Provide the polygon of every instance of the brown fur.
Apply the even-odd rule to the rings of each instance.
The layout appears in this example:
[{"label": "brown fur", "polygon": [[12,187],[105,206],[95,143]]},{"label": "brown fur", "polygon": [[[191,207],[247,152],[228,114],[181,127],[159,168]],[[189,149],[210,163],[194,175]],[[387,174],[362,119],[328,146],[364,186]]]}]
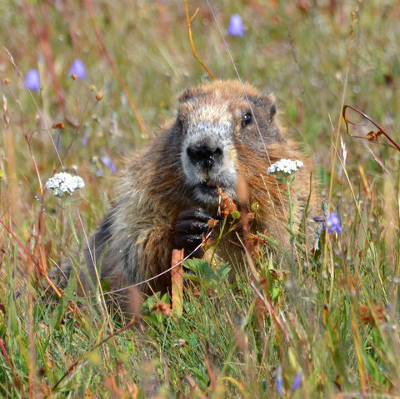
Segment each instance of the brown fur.
[{"label": "brown fur", "polygon": [[[120,181],[119,193],[114,206],[93,238],[90,247],[96,265],[101,271],[101,278],[110,281],[112,291],[139,282],[156,275],[169,267],[174,243],[174,227],[179,213],[195,206],[200,206],[185,183],[180,157],[181,134],[178,127],[185,123],[192,123],[197,120],[217,122],[223,118],[233,116],[235,131],[235,143],[230,155],[235,161],[236,168],[246,181],[249,193],[249,204],[256,202],[260,205],[253,227],[259,231],[263,231],[286,247],[289,239],[287,229],[287,202],[284,195],[285,187],[272,175],[267,175],[268,166],[282,158],[297,159],[304,161],[304,166],[297,174],[291,187],[295,224],[299,225],[310,190],[310,176],[312,165],[279,123],[275,115],[275,100],[273,95],[263,95],[250,85],[234,81],[218,81],[186,91],[181,97],[178,119],[163,130],[145,150],[136,154]],[[248,98],[251,102],[263,137],[262,141],[256,125],[249,129],[248,135],[240,139],[240,113],[249,107]],[[169,285],[169,273],[151,282],[152,289],[165,291]],[[311,197],[311,212],[315,215],[318,209],[315,193]],[[222,246],[228,249],[231,245],[228,238]],[[88,264],[94,264],[88,252]]]}]

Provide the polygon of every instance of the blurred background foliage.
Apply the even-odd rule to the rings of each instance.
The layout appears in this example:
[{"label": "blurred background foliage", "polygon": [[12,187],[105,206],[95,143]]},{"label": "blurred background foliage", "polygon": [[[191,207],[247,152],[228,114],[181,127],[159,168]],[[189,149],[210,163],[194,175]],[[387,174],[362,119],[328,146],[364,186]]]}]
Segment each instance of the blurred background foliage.
[{"label": "blurred background foliage", "polygon": [[[290,364],[284,377],[285,397],[326,397],[352,391],[396,393],[399,388],[398,341],[384,340],[382,330],[374,328],[373,305],[394,305],[398,291],[394,276],[398,274],[398,154],[391,148],[348,137],[341,126],[343,144],[338,149],[341,159],[346,148],[346,174],[340,161],[331,168],[343,97],[346,103],[356,106],[378,121],[394,138],[399,135],[400,27],[400,3],[395,0],[348,1],[344,0],[204,0],[187,2],[191,16],[199,9],[192,23],[194,43],[201,59],[218,79],[241,79],[276,95],[284,123],[314,160],[322,192],[326,194],[334,171],[332,201],[342,214],[343,236],[325,255],[339,275],[316,272],[305,279],[297,292],[284,295],[284,283],[278,279],[272,288],[277,307],[288,313],[288,323],[299,339],[283,349],[282,338],[269,320],[269,335],[261,327],[254,310],[253,294],[242,280],[238,284],[239,297],[222,288],[219,295],[208,297],[208,290],[187,293],[185,320],[176,322],[151,313],[152,303],[148,304],[147,337],[133,333],[118,341],[114,340],[100,353],[89,349],[114,328],[104,325],[101,311],[88,320],[75,319],[73,313],[64,324],[54,301],[46,302],[36,290],[33,318],[39,344],[34,375],[30,375],[28,324],[27,280],[14,272],[18,269],[26,276],[26,252],[14,237],[34,253],[36,232],[41,228],[40,240],[48,266],[85,245],[84,229],[90,235],[115,196],[115,173],[122,169],[127,158],[151,139],[165,122],[174,117],[177,98],[182,89],[210,79],[192,55],[183,0],[158,0],[0,0],[0,84],[3,118],[0,149],[0,218],[10,231],[0,229],[0,304],[4,309],[0,337],[12,359],[8,363],[1,354],[0,391],[7,397],[23,397],[25,392],[46,396],[75,358],[90,352],[90,360],[61,390],[60,395],[97,397],[112,396],[114,377],[122,384],[120,396],[138,394],[131,386],[150,387],[162,397],[175,397],[172,392],[184,392],[185,397],[261,397],[279,395],[279,365]],[[79,199],[66,206],[47,195],[41,200],[39,176],[43,184],[54,173],[66,170],[79,174],[87,184]],[[225,392],[214,380],[207,361],[224,376],[235,376],[236,388]],[[41,91],[28,91],[24,82],[29,69],[39,70]],[[312,312],[297,319],[294,311],[297,295],[314,306]],[[244,34],[235,36],[227,32],[230,19],[236,12],[244,24]],[[84,64],[86,79],[70,78],[71,66],[77,58]],[[301,367],[308,382],[295,394],[289,387]],[[324,306],[327,286],[336,288],[328,311]],[[232,337],[239,342],[246,342],[235,358]],[[366,321],[361,333],[351,324],[362,321],[362,314]],[[230,310],[233,321],[219,313],[222,307]],[[45,210],[43,224],[38,223],[42,202]],[[68,313],[67,300],[61,303],[61,314]],[[359,310],[357,302],[368,304],[367,310]],[[34,389],[28,386],[32,380],[40,381]],[[263,264],[268,268],[272,261],[267,256]],[[54,123],[63,123],[63,128],[53,128]],[[366,230],[359,226],[362,219]]]}]

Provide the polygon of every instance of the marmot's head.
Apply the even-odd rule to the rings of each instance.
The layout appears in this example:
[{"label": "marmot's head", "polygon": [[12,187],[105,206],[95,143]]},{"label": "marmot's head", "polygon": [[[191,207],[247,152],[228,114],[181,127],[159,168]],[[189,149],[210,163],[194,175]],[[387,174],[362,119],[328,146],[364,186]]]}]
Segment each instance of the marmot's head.
[{"label": "marmot's head", "polygon": [[234,196],[238,174],[237,160],[243,150],[255,156],[265,156],[267,144],[284,141],[275,118],[276,112],[275,97],[271,94],[262,94],[249,85],[234,81],[217,81],[212,83],[187,90],[181,95],[176,125],[180,132],[181,152],[181,160],[185,178],[185,182],[192,190],[196,200],[206,205],[215,205],[218,200],[217,187],[221,187],[229,196]]}]

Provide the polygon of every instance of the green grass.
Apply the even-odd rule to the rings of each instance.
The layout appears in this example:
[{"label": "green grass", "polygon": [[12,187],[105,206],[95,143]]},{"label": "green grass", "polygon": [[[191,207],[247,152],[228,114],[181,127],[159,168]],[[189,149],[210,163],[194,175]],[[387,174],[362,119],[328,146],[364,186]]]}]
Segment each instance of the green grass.
[{"label": "green grass", "polygon": [[[396,138],[400,119],[398,25],[400,9],[397,1],[340,2],[334,15],[329,10],[329,2],[311,2],[304,13],[294,2],[210,0],[217,23],[206,2],[189,2],[190,13],[200,8],[193,22],[193,35],[199,57],[219,79],[237,78],[217,25],[221,28],[241,79],[275,93],[286,125],[314,160],[322,191],[328,196],[332,181],[331,205],[341,212],[343,233],[338,237],[329,234],[316,255],[300,251],[296,261],[277,257],[261,246],[255,265],[261,279],[261,294],[274,311],[269,311],[252,287],[247,259],[229,282],[220,263],[202,263],[201,283],[186,281],[183,316],[177,319],[153,310],[158,301],[169,303],[169,297],[150,296],[142,305],[142,324],[128,330],[121,315],[109,316],[98,298],[85,299],[74,296],[75,282],[71,281],[60,300],[45,282],[37,283],[38,266],[51,267],[67,256],[78,266],[83,263],[81,250],[113,200],[116,178],[100,160],[105,154],[112,158],[120,171],[130,154],[158,132],[158,126],[172,117],[179,92],[208,78],[191,54],[183,1],[94,1],[95,19],[109,58],[101,48],[86,1],[0,1],[0,71],[4,121],[1,128],[0,155],[0,272],[0,394],[1,398],[43,397],[274,398],[315,398],[400,397],[399,284],[399,154],[393,149],[348,137],[339,119],[345,87],[345,103],[361,108]],[[76,170],[87,186],[67,202],[45,194],[41,213],[40,186],[55,172],[63,171],[49,136],[56,142],[60,134],[61,157],[72,140],[71,149],[62,160],[65,170]],[[25,74],[31,67],[39,70],[44,91],[30,95],[17,71]],[[243,17],[247,32],[240,38],[225,36],[229,16],[236,11]],[[70,62],[79,57],[85,62],[89,78],[84,81],[68,79]],[[146,134],[141,127],[124,90],[129,91],[146,125]],[[292,383],[297,373],[302,375],[302,386],[292,393]],[[347,147],[346,164],[343,159],[338,133]],[[277,394],[276,381],[282,373],[283,394]],[[62,120],[66,127],[61,133],[50,126]],[[3,46],[12,54],[15,66],[10,62]],[[94,96],[101,90],[105,97],[99,102]]]}]

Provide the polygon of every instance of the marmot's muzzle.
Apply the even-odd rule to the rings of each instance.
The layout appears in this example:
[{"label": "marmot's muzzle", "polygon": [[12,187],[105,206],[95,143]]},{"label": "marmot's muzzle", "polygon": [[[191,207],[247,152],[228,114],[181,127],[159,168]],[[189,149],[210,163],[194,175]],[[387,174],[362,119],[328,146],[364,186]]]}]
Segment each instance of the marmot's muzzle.
[{"label": "marmot's muzzle", "polygon": [[201,165],[205,169],[211,169],[213,165],[217,162],[221,160],[223,153],[222,149],[219,147],[213,147],[207,144],[201,144],[199,145],[194,145],[187,148],[187,154],[190,161],[193,165]]}]

